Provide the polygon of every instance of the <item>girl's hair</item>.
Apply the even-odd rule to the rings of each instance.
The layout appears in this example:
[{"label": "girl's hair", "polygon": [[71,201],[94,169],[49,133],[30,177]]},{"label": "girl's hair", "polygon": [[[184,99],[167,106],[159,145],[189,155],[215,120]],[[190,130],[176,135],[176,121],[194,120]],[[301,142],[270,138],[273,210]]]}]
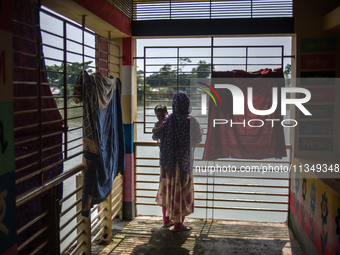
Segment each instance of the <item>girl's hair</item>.
[{"label": "girl's hair", "polygon": [[163,104],[158,104],[160,105],[156,105],[155,110],[154,108],[155,113],[158,112],[167,112],[167,107]]}]

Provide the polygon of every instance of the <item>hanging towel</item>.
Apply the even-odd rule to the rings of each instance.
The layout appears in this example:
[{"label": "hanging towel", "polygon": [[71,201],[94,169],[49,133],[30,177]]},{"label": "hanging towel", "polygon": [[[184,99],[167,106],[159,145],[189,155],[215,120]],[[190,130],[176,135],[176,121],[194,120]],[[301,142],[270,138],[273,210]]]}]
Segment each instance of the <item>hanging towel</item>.
[{"label": "hanging towel", "polygon": [[[213,100],[209,100],[208,129],[203,158],[205,160],[211,160],[229,157],[247,159],[282,158],[286,156],[285,142],[283,128],[281,124],[282,119],[281,112],[281,96],[280,91],[285,85],[282,68],[273,70],[269,69],[262,69],[255,72],[247,72],[242,70],[238,70],[223,72],[212,72],[212,87],[215,84],[231,84],[236,86],[243,91],[244,99],[244,115],[233,115],[233,98],[229,89],[215,89],[220,96],[222,104],[215,106]],[[277,87],[278,91],[278,102],[276,110],[271,114],[263,116],[253,114],[249,109],[247,105],[248,100],[247,95],[247,87],[253,87],[253,104],[255,109],[260,110],[266,110],[271,108],[272,104],[272,91],[273,87]],[[251,127],[247,122],[252,119],[262,120],[265,124],[261,127]],[[228,124],[220,124],[213,126],[213,119],[223,119],[228,120]],[[261,121],[251,121],[251,126],[261,126]],[[230,125],[230,120],[237,123],[241,123],[245,120],[245,125],[239,124]],[[272,128],[272,121],[266,121],[266,119],[279,119],[274,124]]]},{"label": "hanging towel", "polygon": [[[91,75],[86,72],[80,76],[75,85],[73,95],[80,95],[83,97],[74,97],[76,103],[83,101],[83,161],[84,167],[83,178],[82,215],[86,217],[89,215],[90,209],[94,204],[101,203],[110,194],[115,176],[119,173],[124,174],[125,160],[124,134],[122,116],[120,97],[118,86],[121,84],[119,79],[111,79],[104,76],[100,72]],[[84,77],[84,89],[82,85],[83,81]]]}]

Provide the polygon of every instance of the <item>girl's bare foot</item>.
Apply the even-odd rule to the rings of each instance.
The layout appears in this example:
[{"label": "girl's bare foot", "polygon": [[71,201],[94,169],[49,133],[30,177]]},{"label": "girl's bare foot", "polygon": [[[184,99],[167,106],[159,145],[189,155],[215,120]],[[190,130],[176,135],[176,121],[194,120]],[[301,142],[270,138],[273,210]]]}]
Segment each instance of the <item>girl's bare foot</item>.
[{"label": "girl's bare foot", "polygon": [[162,226],[163,228],[167,228],[174,225],[174,223],[175,222],[171,221],[167,224]]},{"label": "girl's bare foot", "polygon": [[173,228],[172,231],[178,232],[179,231],[187,231],[192,230],[192,227],[183,225],[181,228],[177,229]]}]

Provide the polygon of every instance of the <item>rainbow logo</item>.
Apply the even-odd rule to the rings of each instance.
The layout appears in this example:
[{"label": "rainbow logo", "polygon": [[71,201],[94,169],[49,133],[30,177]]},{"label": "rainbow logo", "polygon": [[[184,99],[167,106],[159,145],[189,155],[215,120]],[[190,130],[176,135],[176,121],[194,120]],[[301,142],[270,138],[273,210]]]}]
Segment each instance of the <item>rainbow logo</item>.
[{"label": "rainbow logo", "polygon": [[[214,92],[218,99],[222,107],[222,102],[220,97],[216,90],[214,88],[207,84],[200,82],[198,82],[198,83],[203,85],[210,89],[210,90]],[[216,107],[217,105],[216,101],[214,97],[210,91],[204,88],[198,87],[200,89],[205,92],[211,97],[215,104]]]}]

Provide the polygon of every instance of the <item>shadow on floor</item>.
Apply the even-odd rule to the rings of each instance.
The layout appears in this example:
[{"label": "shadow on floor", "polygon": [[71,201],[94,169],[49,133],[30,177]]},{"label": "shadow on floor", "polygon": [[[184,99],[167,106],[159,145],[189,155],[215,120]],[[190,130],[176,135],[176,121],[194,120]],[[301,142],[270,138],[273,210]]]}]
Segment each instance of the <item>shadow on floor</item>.
[{"label": "shadow on floor", "polygon": [[140,245],[135,246],[132,251],[130,255],[142,255],[140,254],[157,255],[161,254],[164,255],[177,255],[181,254],[185,255],[190,254],[190,251],[182,246],[187,240],[190,236],[192,234],[188,231],[175,233],[167,229],[159,228],[161,229],[154,229],[151,233],[150,239],[147,243]]},{"label": "shadow on floor", "polygon": [[269,223],[236,221],[224,221],[220,220],[212,221],[208,221],[196,219],[186,219],[185,224],[194,228],[191,231],[175,232],[162,228],[162,222],[161,217],[145,216],[139,216],[125,226],[120,233],[115,235],[112,242],[99,254],[121,254],[144,255],[178,255],[195,254],[199,255],[240,254],[267,254],[302,255],[304,254],[285,223]]}]

